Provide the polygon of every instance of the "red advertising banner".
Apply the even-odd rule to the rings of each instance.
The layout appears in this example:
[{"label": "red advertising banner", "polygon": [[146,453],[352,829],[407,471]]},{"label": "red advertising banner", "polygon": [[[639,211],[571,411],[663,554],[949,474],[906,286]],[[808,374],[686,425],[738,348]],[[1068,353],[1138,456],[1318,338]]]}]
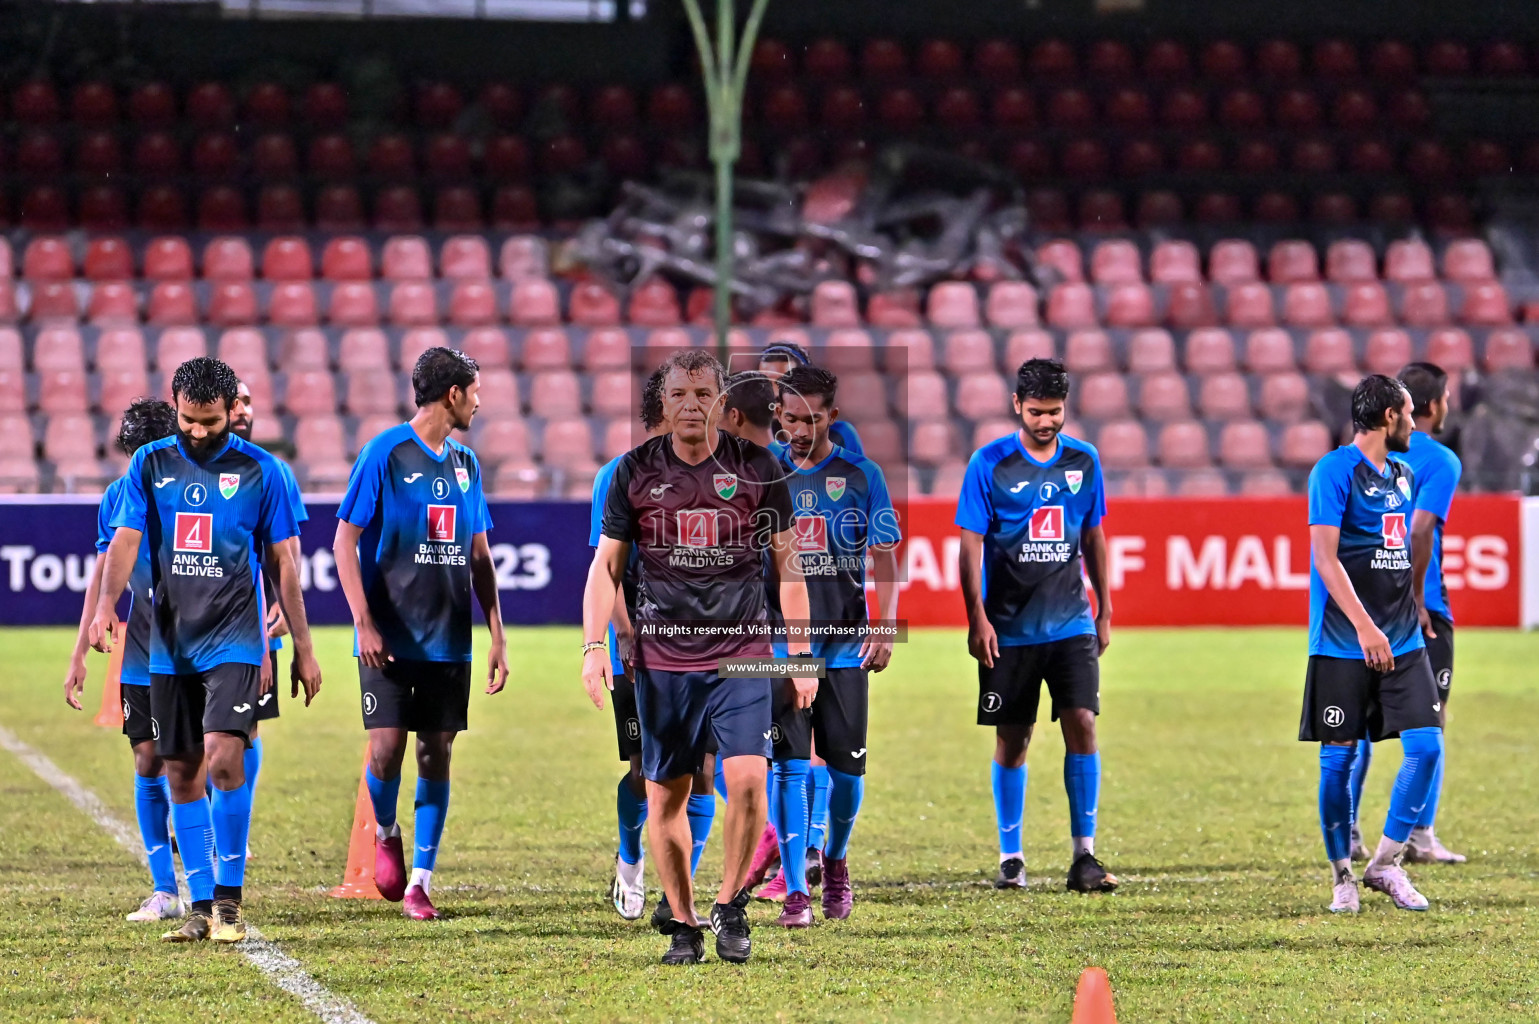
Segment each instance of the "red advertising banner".
[{"label": "red advertising banner", "polygon": [[[1310,550],[1305,498],[1294,496],[1281,498],[1114,498],[1105,521],[1117,625],[1307,625]],[[1444,571],[1455,619],[1463,625],[1518,626],[1521,584],[1520,499],[1502,495],[1461,495],[1455,499],[1444,537]],[[913,498],[906,507],[905,579],[899,615],[913,625],[966,625],[957,572],[960,543],[952,501]]]}]

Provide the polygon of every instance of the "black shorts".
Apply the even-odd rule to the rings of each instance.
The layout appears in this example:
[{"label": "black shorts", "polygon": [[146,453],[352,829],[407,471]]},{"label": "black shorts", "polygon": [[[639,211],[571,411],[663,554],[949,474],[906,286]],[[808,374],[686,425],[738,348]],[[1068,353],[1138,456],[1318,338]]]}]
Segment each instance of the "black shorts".
[{"label": "black shorts", "polygon": [[152,674],[150,688],[151,724],[159,755],[164,756],[180,755],[203,748],[205,733],[226,732],[249,738],[260,688],[260,669],[256,665],[224,663],[206,671],[176,675]]},{"label": "black shorts", "polygon": [[1438,691],[1440,701],[1446,701],[1450,694],[1454,663],[1454,624],[1436,613],[1429,613],[1433,629],[1437,635],[1433,638],[1426,639],[1426,648],[1430,664]]},{"label": "black shorts", "polygon": [[151,686],[127,684],[121,686],[123,718],[122,734],[129,740],[131,746],[155,739],[156,730],[151,708],[150,692]]},{"label": "black shorts", "polygon": [[718,757],[771,756],[772,713],[771,680],[764,678],[722,678],[710,670],[676,672],[638,668],[635,674],[635,688],[642,739],[643,775],[653,782],[665,782],[700,772],[711,736],[715,738]]},{"label": "black shorts", "polygon": [[979,664],[980,694],[977,721],[978,725],[1030,725],[1036,723],[1042,682],[1046,682],[1052,703],[1051,719],[1057,720],[1065,709],[1087,709],[1099,715],[1099,645],[1096,635],[1082,635],[1047,643],[1001,648],[992,669]]},{"label": "black shorts", "polygon": [[850,775],[864,775],[866,770],[866,749],[869,701],[868,670],[855,668],[827,669],[811,708],[798,712],[794,707],[794,692],[788,679],[777,693],[773,732],[775,760],[810,758],[815,738],[817,753],[831,768]]},{"label": "black shorts", "polygon": [[637,710],[634,682],[630,675],[613,676],[613,689],[611,693],[611,702],[615,719],[619,756],[620,761],[628,762],[641,756],[640,724]]},{"label": "black shorts", "polygon": [[366,729],[395,728],[421,733],[466,731],[468,722],[468,705],[471,682],[471,663],[396,660],[381,669],[370,668],[359,661],[363,723]]},{"label": "black shorts", "polygon": [[258,722],[279,718],[279,694],[283,687],[283,681],[280,675],[279,666],[278,651],[269,651],[269,659],[274,685],[268,693],[260,695],[258,699],[255,717]]},{"label": "black shorts", "polygon": [[[813,734],[811,709],[796,709],[795,696],[791,680],[787,678],[771,679],[773,691],[773,712],[771,732],[772,746],[772,759],[778,762],[792,760],[808,760],[811,756]],[[822,696],[822,683],[820,679],[819,700]]]},{"label": "black shorts", "polygon": [[1327,743],[1349,743],[1365,738],[1376,741],[1392,738],[1409,729],[1440,726],[1440,701],[1427,652],[1420,649],[1395,657],[1395,668],[1386,674],[1373,670],[1363,660],[1313,655],[1309,657],[1299,731],[1300,741]]}]

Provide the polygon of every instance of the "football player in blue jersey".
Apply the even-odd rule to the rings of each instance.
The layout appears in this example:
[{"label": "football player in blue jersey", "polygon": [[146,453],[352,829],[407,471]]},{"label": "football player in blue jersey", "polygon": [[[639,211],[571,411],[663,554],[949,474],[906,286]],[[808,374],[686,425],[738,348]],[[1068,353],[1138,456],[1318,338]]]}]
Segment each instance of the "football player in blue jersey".
[{"label": "football player in blue jersey", "polygon": [[[219,359],[199,357],[179,365],[171,382],[178,420],[177,436],[143,445],[133,456],[111,524],[114,530],[89,641],[97,650],[108,650],[118,630],[114,598],[129,580],[142,538],[149,538],[153,597],[150,655],[152,725],[171,787],[173,822],[194,905],[180,929],[161,936],[167,942],[237,942],[246,936],[241,906],[251,793],[244,783],[244,754],[262,688],[268,652],[258,574],[271,574],[296,644],[292,675],[310,703],[322,682],[305,614],[297,565],[298,528],[282,474],[269,454],[230,433],[230,414],[238,389],[235,374]],[[214,777],[212,798],[205,797],[205,770]]]},{"label": "football player in blue jersey", "polygon": [[[979,664],[980,695],[977,722],[997,730],[991,775],[1001,851],[997,889],[1026,887],[1021,835],[1027,777],[1027,749],[1037,717],[1041,686],[1045,682],[1065,741],[1064,782],[1068,797],[1073,858],[1066,885],[1074,892],[1111,892],[1119,883],[1097,860],[1094,849],[1101,770],[1096,734],[1099,706],[1099,658],[1110,642],[1111,607],[1107,547],[1101,522],[1107,511],[1099,454],[1091,444],[1061,434],[1070,382],[1061,361],[1037,358],[1020,366],[1013,403],[1022,428],[975,451],[966,470],[955,521],[961,530],[960,581],[969,620],[969,651]],[[1093,615],[1085,586],[1085,575],[1096,593],[1097,607]]]},{"label": "football player in blue jersey", "polygon": [[[365,775],[377,825],[374,882],[386,900],[402,901],[405,915],[417,921],[440,918],[429,894],[450,798],[450,758],[455,737],[467,728],[472,652],[471,593],[481,606],[490,633],[486,693],[503,690],[509,672],[496,576],[487,535],[491,525],[479,463],[473,451],[450,437],[451,430],[468,430],[479,404],[478,364],[455,350],[437,346],[422,353],[411,374],[417,411],[411,420],[382,433],[367,444],[356,461],[338,516],[334,548],[338,578],[354,618],[363,721],[371,745]],[[408,880],[396,808],[408,732],[415,732],[418,778],[415,803],[413,868]]]},{"label": "football player in blue jersey", "polygon": [[[777,711],[778,737],[771,813],[781,840],[782,873],[787,894],[777,925],[804,928],[813,922],[806,869],[811,818],[806,785],[814,743],[829,779],[829,823],[826,844],[815,848],[821,855],[822,908],[825,919],[848,919],[854,903],[847,862],[849,840],[862,803],[867,762],[868,672],[882,672],[891,660],[898,592],[897,545],[902,538],[883,472],[873,461],[833,444],[831,428],[838,423],[837,378],[826,370],[804,365],[792,368],[778,380],[776,405],[785,441],[777,447],[793,500],[795,547],[808,588],[814,657],[825,659],[825,678],[810,709],[798,712],[787,699]],[[865,588],[867,553],[871,558],[879,616],[875,632],[868,618]]]},{"label": "football player in blue jersey", "polygon": [[[1415,493],[1411,526],[1413,587],[1419,598],[1419,616],[1430,664],[1439,694],[1439,719],[1445,724],[1453,670],[1454,625],[1441,565],[1443,531],[1462,472],[1459,456],[1431,436],[1441,431],[1449,410],[1448,374],[1434,363],[1416,362],[1402,369],[1398,377],[1412,396],[1414,427],[1407,450],[1401,457],[1414,473]],[[1446,752],[1438,764],[1428,799],[1408,839],[1402,859],[1409,862],[1462,863],[1468,858],[1445,848],[1434,832],[1446,761]],[[1353,808],[1352,859],[1365,861],[1370,857],[1358,825],[1364,781],[1372,758],[1372,741],[1358,740],[1351,776]]]},{"label": "football player in blue jersey", "polygon": [[1358,912],[1359,890],[1351,868],[1350,836],[1353,813],[1350,773],[1357,740],[1399,737],[1404,754],[1381,840],[1363,875],[1364,885],[1389,895],[1399,909],[1424,910],[1429,906],[1399,865],[1404,847],[1425,806],[1441,760],[1443,746],[1440,701],[1419,622],[1413,563],[1425,558],[1430,535],[1414,539],[1410,522],[1417,500],[1415,474],[1400,456],[1409,448],[1413,424],[1413,397],[1398,380],[1378,374],[1363,378],[1352,394],[1353,442],[1323,456],[1310,473],[1308,511],[1312,553],[1309,656],[1298,739],[1320,744],[1319,811],[1323,838],[1333,874],[1332,912]]},{"label": "football player in blue jersey", "polygon": [[[124,735],[129,739],[135,767],[134,805],[153,885],[152,893],[126,918],[132,922],[151,922],[183,916],[176,882],[169,824],[171,798],[163,762],[155,748],[149,693],[150,685],[149,654],[152,590],[148,539],[142,539],[130,579],[128,615],[123,636],[124,652],[120,672]],[[123,414],[115,444],[130,458],[141,446],[176,434],[176,412],[168,402],[143,397],[133,402]],[[81,711],[80,699],[86,675],[87,632],[99,599],[105,559],[98,558],[83,604],[81,620],[63,691],[68,706]],[[113,534],[110,523],[126,481],[122,477],[108,485],[99,505],[96,547],[99,554],[108,550]]]},{"label": "football player in blue jersey", "polygon": [[[768,345],[761,354],[758,370],[772,381],[777,381],[783,374],[796,367],[808,367],[812,365],[809,354],[799,345],[792,342],[780,341]],[[854,425],[842,419],[835,419],[830,426],[830,436],[832,443],[853,454],[860,455],[864,453],[861,439]]]}]

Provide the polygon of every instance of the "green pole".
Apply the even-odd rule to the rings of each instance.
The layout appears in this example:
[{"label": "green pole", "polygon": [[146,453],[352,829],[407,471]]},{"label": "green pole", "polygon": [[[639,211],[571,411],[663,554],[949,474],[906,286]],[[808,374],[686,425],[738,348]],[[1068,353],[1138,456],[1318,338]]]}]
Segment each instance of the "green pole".
[{"label": "green pole", "polygon": [[733,169],[741,151],[741,108],[750,58],[768,0],[754,0],[741,37],[737,39],[734,0],[718,0],[716,15],[717,38],[713,48],[698,0],[683,0],[701,62],[709,120],[709,154],[715,168],[715,267],[714,320],[718,352],[724,364],[728,358],[728,337],[731,315],[730,281],[733,275]]}]

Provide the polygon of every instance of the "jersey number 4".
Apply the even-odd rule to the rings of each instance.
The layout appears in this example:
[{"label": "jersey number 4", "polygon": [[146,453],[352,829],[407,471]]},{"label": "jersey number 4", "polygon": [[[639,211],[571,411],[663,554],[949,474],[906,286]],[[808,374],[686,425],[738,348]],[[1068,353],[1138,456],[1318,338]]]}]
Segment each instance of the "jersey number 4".
[{"label": "jersey number 4", "polygon": [[428,540],[432,542],[451,542],[455,540],[457,507],[453,505],[428,504],[427,511]]},{"label": "jersey number 4", "polygon": [[1033,510],[1029,524],[1029,540],[1035,542],[1058,542],[1064,540],[1063,506],[1044,506]]},{"label": "jersey number 4", "polygon": [[211,553],[212,513],[197,513],[177,512],[175,522],[175,539],[174,548],[175,552]]}]

